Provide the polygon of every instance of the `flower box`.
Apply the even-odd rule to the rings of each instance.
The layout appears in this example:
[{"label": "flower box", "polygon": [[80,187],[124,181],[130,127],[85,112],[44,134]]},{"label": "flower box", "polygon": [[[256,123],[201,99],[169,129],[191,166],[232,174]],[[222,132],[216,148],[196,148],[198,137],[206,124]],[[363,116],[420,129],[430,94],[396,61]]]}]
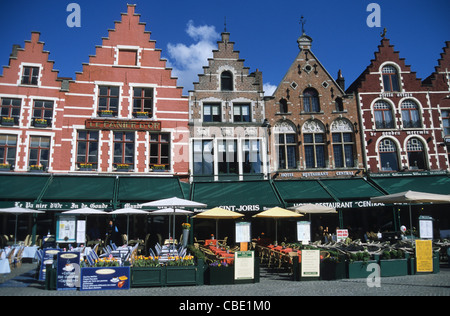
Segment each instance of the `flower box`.
[{"label": "flower box", "polygon": [[135,114],[136,118],[148,118],[148,112],[136,112]]},{"label": "flower box", "polygon": [[101,110],[100,112],[100,116],[103,117],[113,117],[113,111],[107,110]]},{"label": "flower box", "polygon": [[377,263],[377,261],[375,260],[370,260],[368,261],[352,261],[354,262],[347,261],[347,275],[349,279],[366,278],[374,271],[371,270],[367,271],[368,264]]},{"label": "flower box", "polygon": [[1,125],[4,126],[13,126],[14,124],[14,118],[8,117],[2,117],[1,120]]},{"label": "flower box", "polygon": [[40,165],[31,165],[29,169],[30,172],[40,173],[44,172],[44,166]]},{"label": "flower box", "polygon": [[131,165],[127,164],[117,164],[116,167],[116,171],[122,172],[126,172],[130,171],[131,167]]},{"label": "flower box", "polygon": [[34,127],[44,128],[48,127],[48,123],[46,119],[34,119]]},{"label": "flower box", "polygon": [[166,166],[164,165],[153,165],[150,167],[153,172],[165,172],[166,170]]},{"label": "flower box", "polygon": [[384,260],[380,260],[380,271],[381,277],[385,277],[400,276],[408,275],[408,259],[404,258],[406,259],[396,259]]},{"label": "flower box", "polygon": [[161,286],[165,286],[165,274],[166,276],[165,269],[167,267],[131,267],[131,287],[142,287]]},{"label": "flower box", "polygon": [[346,266],[345,261],[335,262],[337,261],[323,261],[320,265],[320,279],[323,280],[334,280],[345,279],[346,277]]},{"label": "flower box", "polygon": [[1,163],[0,166],[0,171],[10,171],[11,169],[11,164],[5,163]]},{"label": "flower box", "polygon": [[213,285],[234,284],[234,266],[210,266],[206,269],[205,278],[205,284]]}]

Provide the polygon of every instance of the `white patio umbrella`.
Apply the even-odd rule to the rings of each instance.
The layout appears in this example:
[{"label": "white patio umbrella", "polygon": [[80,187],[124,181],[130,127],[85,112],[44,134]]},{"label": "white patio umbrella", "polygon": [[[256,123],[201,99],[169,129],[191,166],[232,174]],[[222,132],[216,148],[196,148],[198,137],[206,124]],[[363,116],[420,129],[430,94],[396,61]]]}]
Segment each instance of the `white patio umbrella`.
[{"label": "white patio umbrella", "polygon": [[333,213],[337,213],[336,209],[320,204],[306,204],[297,206],[291,207],[287,208],[296,212],[296,213],[311,214],[320,214]]},{"label": "white patio umbrella", "polygon": [[160,209],[153,211],[152,210],[149,214],[154,216],[163,215],[161,216],[168,215],[169,215],[169,238],[170,236],[170,215],[174,216],[184,216],[182,215],[188,216],[188,215],[193,213],[192,211],[184,210],[185,209],[181,209],[163,208],[165,209]]},{"label": "white patio umbrella", "polygon": [[370,198],[371,201],[376,203],[399,204],[408,204],[409,206],[410,225],[411,233],[411,238],[413,237],[412,232],[412,220],[411,205],[419,203],[450,203],[450,195],[445,195],[413,191],[407,191],[389,195],[374,197]]},{"label": "white patio umbrella", "polygon": [[147,215],[151,214],[147,211],[142,210],[138,209],[130,208],[121,208],[123,209],[118,209],[108,213],[108,214],[117,215],[127,215],[127,243],[128,245],[129,235],[129,216],[131,215],[135,215],[142,214]]},{"label": "white patio umbrella", "polygon": [[66,214],[83,215],[106,215],[110,213],[100,210],[89,208],[82,208],[80,209],[74,209],[62,212],[62,214]]},{"label": "white patio umbrella", "polygon": [[33,214],[44,213],[46,212],[32,209],[28,209],[20,207],[9,207],[11,208],[6,208],[0,209],[0,213],[13,214],[16,216],[15,225],[14,244],[16,244],[17,240],[17,229],[18,219],[18,215],[23,214]]},{"label": "white patio umbrella", "polygon": [[[175,213],[175,209],[180,208],[204,208],[208,205],[201,203],[184,199],[181,199],[176,197],[172,197],[172,198],[163,199],[145,203],[141,204],[140,205],[140,206],[145,207],[156,207],[171,208]],[[173,233],[175,233],[175,219],[174,217],[173,226]],[[170,240],[170,235],[169,238]]]}]

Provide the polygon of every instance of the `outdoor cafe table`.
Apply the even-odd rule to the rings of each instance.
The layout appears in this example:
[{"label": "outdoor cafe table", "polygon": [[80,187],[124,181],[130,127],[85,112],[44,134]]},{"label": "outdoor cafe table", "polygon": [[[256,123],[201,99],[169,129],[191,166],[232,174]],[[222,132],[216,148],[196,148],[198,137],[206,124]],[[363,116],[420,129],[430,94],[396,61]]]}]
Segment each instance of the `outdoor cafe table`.
[{"label": "outdoor cafe table", "polygon": [[8,258],[6,256],[6,252],[4,251],[2,251],[0,255],[0,274],[4,274],[9,273],[11,272]]},{"label": "outdoor cafe table", "polygon": [[208,246],[212,245],[217,246],[218,244],[218,243],[217,239],[207,239],[209,240],[205,240],[205,244],[203,245]]},{"label": "outdoor cafe table", "polygon": [[225,259],[222,260],[224,260],[229,264],[231,264],[232,263],[234,259],[234,255],[233,253],[229,253],[226,251],[216,247],[212,246],[208,247],[217,255]]}]

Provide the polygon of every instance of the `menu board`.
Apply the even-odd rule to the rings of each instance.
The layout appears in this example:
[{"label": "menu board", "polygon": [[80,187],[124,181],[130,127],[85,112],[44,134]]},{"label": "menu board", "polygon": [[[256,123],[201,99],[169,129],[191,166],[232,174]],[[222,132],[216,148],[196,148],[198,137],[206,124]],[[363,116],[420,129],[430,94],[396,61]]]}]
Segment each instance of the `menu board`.
[{"label": "menu board", "polygon": [[416,265],[417,263],[416,270],[418,272],[433,272],[433,260],[432,245],[432,241],[430,240],[417,240],[415,241],[416,247]]},{"label": "menu board", "polygon": [[421,217],[423,216],[419,217],[419,230],[420,238],[423,239],[433,239],[433,221],[431,217]]},{"label": "menu board", "polygon": [[56,286],[57,290],[75,290],[79,287],[80,279],[80,252],[59,252],[57,259],[57,282]]},{"label": "menu board", "polygon": [[61,243],[75,242],[76,240],[76,217],[74,216],[61,216],[58,218],[57,225],[56,242]]},{"label": "menu board", "polygon": [[235,229],[236,227],[236,243],[245,242],[251,242],[251,233],[250,235],[251,229],[251,223],[249,222],[236,222]]},{"label": "menu board", "polygon": [[319,277],[320,275],[320,251],[318,250],[302,250],[302,260],[301,265],[302,273],[301,277]]},{"label": "menu board", "polygon": [[122,290],[130,288],[130,267],[107,267],[103,268],[81,268],[81,282],[80,289],[81,291],[96,290]]},{"label": "menu board", "polygon": [[235,276],[235,280],[255,279],[254,278],[254,251],[236,251],[235,254],[234,266],[235,266],[234,272]]},{"label": "menu board", "polygon": [[306,221],[298,221],[297,224],[297,239],[303,243],[301,244],[308,244],[311,240],[311,233],[310,222]]}]

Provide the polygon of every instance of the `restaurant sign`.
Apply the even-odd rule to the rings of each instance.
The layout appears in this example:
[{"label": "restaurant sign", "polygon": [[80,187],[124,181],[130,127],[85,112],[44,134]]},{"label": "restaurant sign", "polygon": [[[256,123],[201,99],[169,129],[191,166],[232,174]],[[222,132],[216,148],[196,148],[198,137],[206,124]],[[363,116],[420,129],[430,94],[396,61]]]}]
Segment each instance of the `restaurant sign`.
[{"label": "restaurant sign", "polygon": [[157,121],[143,120],[132,120],[102,119],[88,119],[84,122],[87,129],[105,130],[110,130],[135,131],[139,130],[148,131],[161,131],[161,122]]}]

